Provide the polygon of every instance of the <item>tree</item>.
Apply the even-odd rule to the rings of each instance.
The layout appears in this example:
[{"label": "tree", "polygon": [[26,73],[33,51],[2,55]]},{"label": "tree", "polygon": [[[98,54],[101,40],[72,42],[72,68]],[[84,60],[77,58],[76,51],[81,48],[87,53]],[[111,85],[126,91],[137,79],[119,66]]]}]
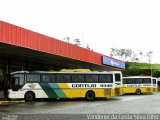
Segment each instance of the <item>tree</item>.
[{"label": "tree", "polygon": [[87,44],[86,48],[89,50],[91,50],[90,46]]},{"label": "tree", "polygon": [[127,59],[131,57],[132,53],[132,50],[130,49],[121,49],[115,48],[111,48],[110,56],[113,57],[113,56],[117,56],[122,60],[126,61]]},{"label": "tree", "polygon": [[139,51],[139,55],[141,56],[141,62],[143,62],[143,52],[141,51]]},{"label": "tree", "polygon": [[131,62],[139,62],[139,57],[138,59],[137,53],[136,55],[133,51],[132,54]]},{"label": "tree", "polygon": [[110,56],[112,57],[115,56],[119,56],[119,49],[115,48],[111,48]]},{"label": "tree", "polygon": [[152,63],[151,58],[152,60],[152,55],[153,51],[148,51],[147,53],[148,61],[150,65],[149,64],[150,69],[149,67],[151,74],[152,77]]},{"label": "tree", "polygon": [[129,61],[127,59],[131,57],[132,53],[132,50],[130,49],[126,49],[125,52],[125,60],[123,61]]},{"label": "tree", "polygon": [[74,45],[79,46],[81,45],[81,43],[80,39],[74,39]]},{"label": "tree", "polygon": [[151,59],[152,57],[153,51],[149,51],[147,52],[148,62],[151,63]]},{"label": "tree", "polygon": [[65,37],[63,40],[68,43],[70,43],[70,37]]}]

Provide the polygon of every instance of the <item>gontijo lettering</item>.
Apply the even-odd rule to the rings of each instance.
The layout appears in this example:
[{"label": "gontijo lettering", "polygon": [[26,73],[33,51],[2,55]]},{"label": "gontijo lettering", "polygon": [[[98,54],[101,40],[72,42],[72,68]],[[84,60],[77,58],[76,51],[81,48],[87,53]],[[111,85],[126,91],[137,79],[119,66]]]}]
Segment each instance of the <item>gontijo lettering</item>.
[{"label": "gontijo lettering", "polygon": [[96,84],[72,84],[72,88],[96,88]]}]

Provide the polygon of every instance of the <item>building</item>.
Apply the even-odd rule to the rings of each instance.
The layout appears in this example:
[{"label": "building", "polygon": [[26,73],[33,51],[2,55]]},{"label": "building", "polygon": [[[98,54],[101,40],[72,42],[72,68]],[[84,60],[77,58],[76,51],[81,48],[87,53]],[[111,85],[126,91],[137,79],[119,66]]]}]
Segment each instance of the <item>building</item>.
[{"label": "building", "polygon": [[99,53],[94,52],[90,50],[80,47],[76,46],[72,44],[68,43],[37,33],[11,24],[1,21],[0,22],[0,90],[4,89],[7,84],[8,84],[5,78],[6,75],[14,71],[24,70],[28,70],[32,71],[37,70],[57,70],[71,68],[85,68],[93,70],[97,70],[101,71],[106,70],[124,70],[125,68],[125,64],[124,62],[104,55]]}]

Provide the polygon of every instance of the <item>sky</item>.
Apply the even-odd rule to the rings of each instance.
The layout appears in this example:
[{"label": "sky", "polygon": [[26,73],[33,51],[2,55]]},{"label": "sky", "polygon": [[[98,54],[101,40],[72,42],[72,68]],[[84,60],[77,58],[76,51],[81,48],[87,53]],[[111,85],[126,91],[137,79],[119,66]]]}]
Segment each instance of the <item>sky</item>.
[{"label": "sky", "polygon": [[160,37],[160,0],[0,0],[0,20],[26,28],[42,34],[62,40],[66,37],[70,37],[71,40],[77,39],[81,40],[82,47],[86,47],[87,43],[95,52],[101,53],[105,55],[110,55],[110,48],[120,48],[131,49],[137,52],[141,51],[145,53],[145,54],[149,51],[153,51],[152,59],[152,63],[160,63],[160,43],[159,45]]}]

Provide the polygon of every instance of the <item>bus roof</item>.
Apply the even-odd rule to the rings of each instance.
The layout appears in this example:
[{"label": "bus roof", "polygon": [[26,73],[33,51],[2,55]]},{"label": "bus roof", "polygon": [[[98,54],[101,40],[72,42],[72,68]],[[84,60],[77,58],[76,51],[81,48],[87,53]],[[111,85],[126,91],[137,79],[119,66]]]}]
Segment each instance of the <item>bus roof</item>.
[{"label": "bus roof", "polygon": [[115,72],[110,71],[96,72],[98,71],[93,72],[95,71],[87,72],[68,72],[54,71],[17,71],[15,72],[10,73],[13,74],[26,73],[43,73],[41,74],[45,73],[44,74],[51,73],[55,74],[53,73],[60,73],[65,74],[63,73],[70,74],[72,73],[73,74],[109,74],[113,73],[111,74],[116,73],[122,73],[119,71],[113,71]]},{"label": "bus roof", "polygon": [[150,76],[130,76],[128,77],[122,77],[125,78],[153,78]]},{"label": "bus roof", "polygon": [[17,72],[12,72],[11,75],[13,74],[22,73],[29,73],[29,71],[15,71]]}]

